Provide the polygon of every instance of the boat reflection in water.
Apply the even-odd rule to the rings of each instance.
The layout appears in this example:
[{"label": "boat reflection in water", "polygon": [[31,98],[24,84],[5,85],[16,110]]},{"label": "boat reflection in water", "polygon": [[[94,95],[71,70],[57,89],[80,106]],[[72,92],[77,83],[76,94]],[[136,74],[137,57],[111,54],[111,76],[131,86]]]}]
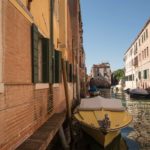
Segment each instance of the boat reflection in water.
[{"label": "boat reflection in water", "polygon": [[[131,124],[127,127],[121,130],[121,134],[118,135],[113,142],[106,147],[105,150],[128,150],[126,149],[133,150],[149,150],[150,148],[150,100],[146,99],[147,100],[141,99],[130,99],[130,97],[128,94],[124,93],[111,93],[111,91],[107,89],[102,89],[101,92],[102,96],[106,97],[107,98],[113,97],[114,98],[121,99],[122,101],[123,106],[126,106],[129,113],[130,112],[132,114],[133,118],[133,120]],[[95,140],[86,134],[85,133],[85,138],[90,146],[89,150],[103,150],[104,148],[99,145]]]}]

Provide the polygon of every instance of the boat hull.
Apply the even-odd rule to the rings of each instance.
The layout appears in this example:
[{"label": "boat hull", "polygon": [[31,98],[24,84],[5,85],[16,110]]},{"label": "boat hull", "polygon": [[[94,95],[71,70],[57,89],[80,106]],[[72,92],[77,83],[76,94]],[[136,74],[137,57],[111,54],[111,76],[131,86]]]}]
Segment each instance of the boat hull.
[{"label": "boat hull", "polygon": [[89,94],[90,92],[90,97],[92,97],[100,95],[100,91],[96,91],[92,92],[90,90]]},{"label": "boat hull", "polygon": [[150,97],[147,93],[147,95],[143,94],[134,94],[130,93],[130,97],[133,98],[139,99],[142,98],[150,98]]},{"label": "boat hull", "polygon": [[119,136],[120,130],[115,131],[111,131],[105,134],[100,130],[97,130],[86,126],[82,125],[83,130],[94,139],[98,142],[101,146],[106,147],[110,144],[112,143],[116,136],[117,138],[118,134]]}]

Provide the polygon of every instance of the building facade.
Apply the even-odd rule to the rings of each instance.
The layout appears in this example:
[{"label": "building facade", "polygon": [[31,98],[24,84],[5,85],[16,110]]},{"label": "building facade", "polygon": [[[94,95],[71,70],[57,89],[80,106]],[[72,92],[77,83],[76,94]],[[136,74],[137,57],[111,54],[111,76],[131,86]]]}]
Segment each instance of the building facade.
[{"label": "building facade", "polygon": [[150,56],[149,52],[150,44],[150,20],[148,20],[145,25],[137,36],[134,41],[126,52],[124,56],[125,69],[126,83],[125,83],[126,88],[130,88],[131,89],[139,87],[145,89],[149,87],[150,87],[150,78],[149,74],[150,64]]},{"label": "building facade", "polygon": [[103,79],[107,80],[110,85],[111,83],[111,71],[110,64],[108,63],[104,63],[100,64],[94,64],[91,70],[91,74],[92,78],[97,77],[103,78]]},{"label": "building facade", "polygon": [[[65,88],[67,85],[69,106],[71,107],[75,100],[79,99],[80,92],[79,61],[81,45],[80,46],[81,40],[80,38],[81,34],[79,30],[81,22],[80,1],[78,0],[35,0],[1,0],[0,3],[0,125],[0,150],[15,149],[31,136],[36,130],[42,127],[49,118],[56,114],[62,113],[68,109],[67,105]],[[57,128],[49,138],[49,143],[53,138],[54,134],[57,130]],[[62,70],[63,63],[66,69]],[[63,71],[66,73],[65,79]],[[64,82],[66,77],[67,83]]]}]

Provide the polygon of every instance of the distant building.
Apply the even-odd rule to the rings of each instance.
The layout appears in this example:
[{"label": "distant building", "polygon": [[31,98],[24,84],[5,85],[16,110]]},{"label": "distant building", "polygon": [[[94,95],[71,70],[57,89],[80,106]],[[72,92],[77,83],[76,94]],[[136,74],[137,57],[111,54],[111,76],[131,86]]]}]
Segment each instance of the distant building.
[{"label": "distant building", "polygon": [[124,55],[125,71],[126,80],[125,84],[126,88],[134,88],[139,87],[144,89],[150,87],[150,78],[149,74],[150,66],[150,54],[149,50],[150,46],[150,18],[146,23],[145,25],[140,32],[131,45]]},{"label": "distant building", "polygon": [[110,64],[108,63],[103,63],[99,64],[94,64],[91,70],[91,75],[94,79],[94,77],[99,77],[104,79],[108,81],[109,84],[111,84],[111,71]]}]

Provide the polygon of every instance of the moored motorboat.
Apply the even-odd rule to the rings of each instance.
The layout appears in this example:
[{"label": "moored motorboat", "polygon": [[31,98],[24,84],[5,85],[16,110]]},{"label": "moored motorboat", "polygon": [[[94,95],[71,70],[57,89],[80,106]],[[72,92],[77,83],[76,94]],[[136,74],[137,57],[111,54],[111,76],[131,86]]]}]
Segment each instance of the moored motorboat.
[{"label": "moored motorboat", "polygon": [[79,107],[77,112],[74,115],[75,119],[80,123],[84,131],[94,138],[95,140],[103,146],[105,147],[111,143],[119,134],[120,133],[120,129],[128,125],[132,120],[132,116],[127,112],[125,110],[120,101],[116,99],[111,99],[113,100],[103,98],[99,96],[96,97],[87,99],[82,99]]},{"label": "moored motorboat", "polygon": [[149,93],[147,90],[139,88],[137,88],[130,90],[129,94],[130,92],[130,97],[133,98],[148,98],[150,94]]}]

